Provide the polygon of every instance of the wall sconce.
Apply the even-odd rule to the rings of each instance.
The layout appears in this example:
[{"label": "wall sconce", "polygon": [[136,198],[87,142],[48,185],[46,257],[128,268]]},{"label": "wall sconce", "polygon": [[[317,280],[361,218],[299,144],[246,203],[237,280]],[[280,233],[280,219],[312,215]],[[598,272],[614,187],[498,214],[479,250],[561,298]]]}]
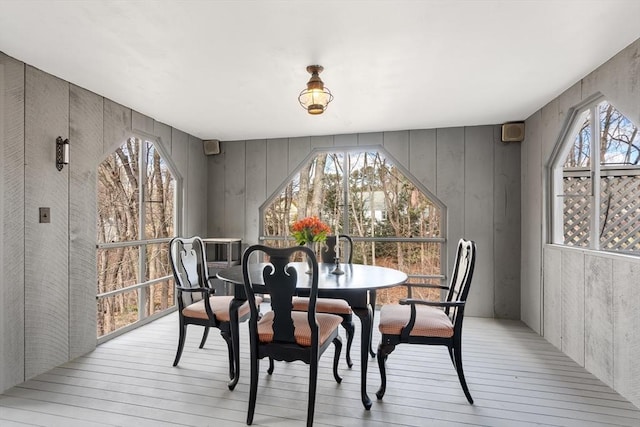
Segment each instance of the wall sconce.
[{"label": "wall sconce", "polygon": [[319,78],[319,73],[323,71],[323,67],[319,65],[311,65],[306,68],[309,73],[311,73],[311,77],[307,84],[307,88],[301,92],[298,98],[300,104],[309,114],[316,115],[322,114],[333,99],[333,96],[328,88],[325,87],[323,81]]},{"label": "wall sconce", "polygon": [[69,163],[69,139],[63,139],[59,136],[56,140],[56,167],[59,172],[63,169],[63,166]]}]

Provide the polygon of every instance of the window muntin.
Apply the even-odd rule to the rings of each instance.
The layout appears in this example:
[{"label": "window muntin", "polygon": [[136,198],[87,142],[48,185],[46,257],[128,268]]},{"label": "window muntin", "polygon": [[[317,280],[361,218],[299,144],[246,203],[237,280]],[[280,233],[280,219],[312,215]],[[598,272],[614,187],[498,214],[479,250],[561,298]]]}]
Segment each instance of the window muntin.
[{"label": "window muntin", "polygon": [[592,132],[591,119],[591,110],[586,110],[579,117],[574,128],[575,137],[569,147],[564,163],[562,184],[563,188],[564,217],[564,243],[569,245],[588,247],[590,239],[591,212],[589,195],[591,191],[591,175],[590,171],[591,159]]},{"label": "window muntin", "polygon": [[173,214],[174,210],[175,190],[176,181],[173,176],[168,166],[152,142],[145,140],[146,148],[146,171],[143,191],[145,206],[145,239],[153,239],[169,237],[175,235]]},{"label": "window muntin", "polygon": [[98,243],[115,242],[137,240],[139,233],[138,229],[140,208],[138,191],[140,139],[135,138],[128,138],[124,144],[116,149],[114,153],[107,157],[98,167]]},{"label": "window muntin", "polygon": [[[294,243],[290,235],[290,226],[298,219],[313,215],[320,217],[333,230],[349,234],[354,240],[354,262],[399,268],[409,275],[412,282],[420,283],[441,284],[444,266],[442,261],[445,239],[443,228],[444,206],[424,188],[413,182],[405,171],[399,168],[381,150],[341,151],[316,151],[261,208],[262,234],[261,238],[266,244],[286,246]],[[379,302],[393,301],[406,294],[406,290],[379,291]]]},{"label": "window muntin", "polygon": [[591,111],[587,110],[583,115],[584,120],[580,126],[570,150],[567,156],[564,166],[565,169],[579,168],[589,168],[590,166],[592,140]]},{"label": "window muntin", "polygon": [[601,152],[600,165],[639,165],[640,155],[640,137],[637,126],[628,119],[606,100],[598,105],[601,134]]},{"label": "window muntin", "polygon": [[[612,251],[640,254],[640,137],[637,127],[606,100],[600,99],[583,108],[574,118],[572,127],[557,155],[552,172],[552,185],[556,200],[552,200],[552,242]],[[592,162],[591,157],[598,158],[598,162]],[[598,234],[597,238],[592,238],[595,230]]]},{"label": "window muntin", "polygon": [[167,242],[175,235],[176,225],[175,214],[176,210],[177,180],[169,165],[158,148],[151,141],[130,137],[98,166],[98,237],[97,267],[98,271],[98,338],[124,327],[129,326],[154,314],[170,308],[174,305],[173,286],[168,255]]}]

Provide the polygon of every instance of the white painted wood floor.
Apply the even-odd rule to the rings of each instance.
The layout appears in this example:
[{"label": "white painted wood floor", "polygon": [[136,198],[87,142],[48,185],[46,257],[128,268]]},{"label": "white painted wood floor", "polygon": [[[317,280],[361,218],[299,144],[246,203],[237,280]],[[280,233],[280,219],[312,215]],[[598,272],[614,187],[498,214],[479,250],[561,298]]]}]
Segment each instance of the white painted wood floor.
[{"label": "white painted wood floor", "polygon": [[[370,358],[368,391],[374,403],[371,411],[365,411],[361,404],[359,392],[359,339],[355,340],[352,352],[354,366],[350,371],[342,361],[343,382],[338,385],[331,374],[332,348],[323,357],[319,375],[315,426],[525,426],[538,425],[561,426],[640,426],[640,411],[520,322],[467,317],[464,328],[463,355],[466,376],[475,404],[467,403],[445,348],[401,345],[389,356],[387,392],[383,401],[377,401],[374,394],[380,384],[376,360]],[[241,326],[241,379],[235,391],[228,391],[226,345],[214,329],[204,349],[197,349],[202,329],[191,325],[180,366],[172,367],[177,341],[177,313],[172,314],[110,341],[90,353],[11,389],[0,396],[0,426],[42,426],[245,426],[248,392],[248,345],[246,323]],[[305,364],[280,362],[271,378],[266,373],[267,363],[262,363],[254,426],[300,426],[305,425],[308,369]],[[374,343],[380,338],[375,328]]]}]

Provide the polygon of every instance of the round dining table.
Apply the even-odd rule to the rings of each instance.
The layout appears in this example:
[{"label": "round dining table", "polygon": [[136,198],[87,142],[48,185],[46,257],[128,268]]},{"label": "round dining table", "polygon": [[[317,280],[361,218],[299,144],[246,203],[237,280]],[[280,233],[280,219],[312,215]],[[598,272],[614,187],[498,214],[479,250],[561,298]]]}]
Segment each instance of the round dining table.
[{"label": "round dining table", "polygon": [[[372,308],[370,295],[375,293],[376,289],[387,288],[404,284],[408,279],[405,273],[395,269],[377,266],[357,264],[341,264],[340,268],[344,274],[334,274],[335,265],[331,263],[319,263],[318,296],[324,298],[337,298],[346,300],[361,322],[361,397],[363,405],[367,410],[371,408],[372,403],[367,393],[366,384],[369,353],[372,335],[374,306]],[[235,298],[238,304],[231,304],[236,307],[246,299],[242,266],[238,265],[219,271],[216,276],[221,280],[233,285]],[[298,273],[297,292],[302,296],[308,295],[311,280],[310,275],[305,274],[308,269],[307,263],[301,262],[294,262],[290,264],[295,267]],[[266,264],[262,263],[250,264],[249,272],[255,291],[259,293],[263,284],[262,271]]]}]

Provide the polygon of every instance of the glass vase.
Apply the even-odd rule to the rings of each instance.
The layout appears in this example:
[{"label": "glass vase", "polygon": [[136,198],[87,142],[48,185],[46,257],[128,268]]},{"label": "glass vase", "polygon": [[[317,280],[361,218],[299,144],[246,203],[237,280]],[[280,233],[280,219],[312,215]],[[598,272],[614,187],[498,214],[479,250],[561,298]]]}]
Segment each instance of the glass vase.
[{"label": "glass vase", "polygon": [[[306,274],[312,274],[313,270],[313,264],[310,258],[311,257],[306,257],[307,261],[308,267]],[[315,253],[313,254],[317,253],[315,251],[316,246],[315,242],[306,242],[305,246],[310,249]]]}]

